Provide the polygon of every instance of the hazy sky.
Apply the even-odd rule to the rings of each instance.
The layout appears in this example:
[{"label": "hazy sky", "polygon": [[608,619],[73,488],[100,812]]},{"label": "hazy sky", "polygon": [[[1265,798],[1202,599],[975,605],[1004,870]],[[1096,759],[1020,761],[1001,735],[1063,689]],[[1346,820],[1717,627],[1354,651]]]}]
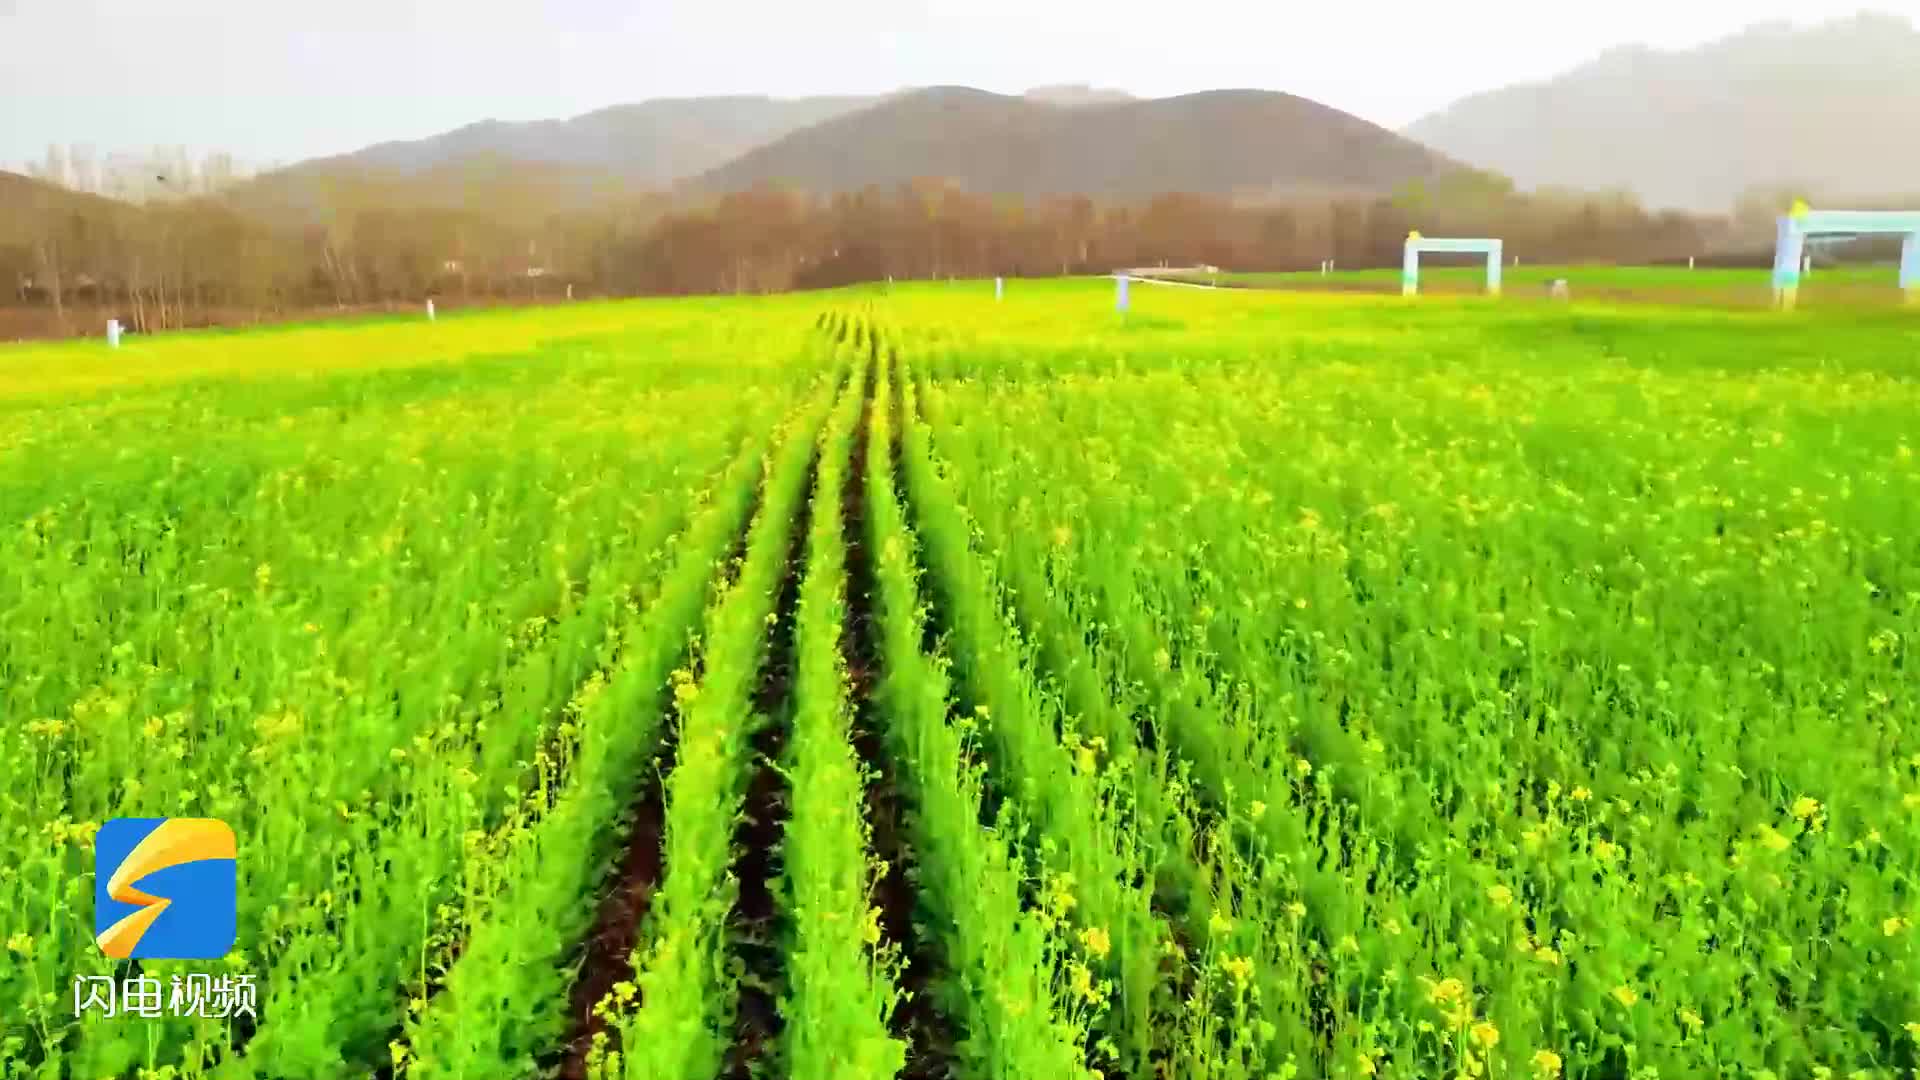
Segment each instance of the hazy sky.
[{"label": "hazy sky", "polygon": [[[962,84],[1008,93],[1047,83],[1088,82],[1154,96],[1227,86],[1291,91],[1395,128],[1468,92],[1552,75],[1619,43],[1692,46],[1762,20],[1820,21],[1858,11],[1860,0],[1200,0],[701,0],[544,0],[0,0],[0,166],[40,157],[49,141],[92,144],[103,153],[166,144],[229,151],[248,163],[288,162],[390,139],[421,137],[484,118],[519,120],[564,116],[651,97],[730,93],[871,93],[913,85]],[[1920,15],[1920,0],[1878,0],[1873,9]]]}]

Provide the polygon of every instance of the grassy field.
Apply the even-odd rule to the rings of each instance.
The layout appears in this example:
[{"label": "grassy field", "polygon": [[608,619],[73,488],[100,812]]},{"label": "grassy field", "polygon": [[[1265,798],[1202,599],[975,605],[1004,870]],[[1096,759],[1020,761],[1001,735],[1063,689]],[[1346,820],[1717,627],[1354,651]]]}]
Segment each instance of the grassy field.
[{"label": "grassy field", "polygon": [[[1764,308],[1772,305],[1771,274],[1767,269],[1687,269],[1683,267],[1627,267],[1604,265],[1524,266],[1503,268],[1503,290],[1511,299],[1548,298],[1553,282],[1565,279],[1573,299],[1609,302],[1639,302],[1733,308]],[[1804,280],[1800,300],[1807,306],[1851,309],[1899,307],[1904,303],[1895,266],[1818,268]],[[1224,273],[1217,275],[1183,275],[1188,278],[1229,287],[1259,289],[1397,294],[1401,287],[1401,270],[1397,268],[1337,272],[1323,277],[1318,271]],[[1427,257],[1422,262],[1421,291],[1437,295],[1469,295],[1485,291],[1485,264],[1459,265],[1466,257]]]},{"label": "grassy field", "polygon": [[[42,1078],[1001,1077],[1876,1077],[1920,1076],[1920,329],[1907,311],[1799,313],[1143,288],[1119,317],[1108,281],[939,284],[782,297],[644,302],[403,322],[0,350],[0,938],[0,1075]],[[111,961],[93,943],[92,835],[109,817],[220,817],[239,836],[239,943],[224,960]],[[75,1015],[75,976],[253,975],[258,1008],[240,1018]]]}]

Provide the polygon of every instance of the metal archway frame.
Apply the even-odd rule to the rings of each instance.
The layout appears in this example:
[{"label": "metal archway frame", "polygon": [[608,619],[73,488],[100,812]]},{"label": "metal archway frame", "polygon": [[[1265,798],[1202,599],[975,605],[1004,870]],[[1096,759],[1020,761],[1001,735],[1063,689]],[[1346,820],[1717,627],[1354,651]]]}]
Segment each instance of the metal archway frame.
[{"label": "metal archway frame", "polygon": [[1497,297],[1501,293],[1503,240],[1497,239],[1424,238],[1417,232],[1408,235],[1404,255],[1402,289],[1403,296],[1413,296],[1418,294],[1419,264],[1420,256],[1425,253],[1454,253],[1485,254],[1487,262],[1487,292]]},{"label": "metal archway frame", "polygon": [[1833,235],[1904,235],[1898,284],[1911,304],[1920,302],[1920,211],[1815,211],[1799,203],[1789,215],[1779,218],[1772,284],[1776,305],[1789,310],[1796,305],[1806,241],[1810,236]]}]

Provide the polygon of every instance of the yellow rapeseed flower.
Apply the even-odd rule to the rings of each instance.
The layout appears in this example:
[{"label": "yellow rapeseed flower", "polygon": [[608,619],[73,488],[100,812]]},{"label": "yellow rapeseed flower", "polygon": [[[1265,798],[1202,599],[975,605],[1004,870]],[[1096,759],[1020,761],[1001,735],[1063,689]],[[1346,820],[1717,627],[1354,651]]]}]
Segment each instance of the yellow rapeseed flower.
[{"label": "yellow rapeseed flower", "polygon": [[1245,957],[1231,957],[1223,962],[1222,967],[1239,984],[1243,986],[1250,980],[1253,972],[1253,965],[1250,959]]},{"label": "yellow rapeseed flower", "polygon": [[1810,820],[1822,810],[1822,804],[1809,796],[1799,796],[1792,805],[1791,810],[1794,817],[1803,821]]},{"label": "yellow rapeseed flower", "polygon": [[1090,969],[1075,961],[1069,963],[1069,970],[1071,987],[1074,993],[1089,1003],[1098,1003],[1099,995],[1092,981]]},{"label": "yellow rapeseed flower", "polygon": [[1513,899],[1512,889],[1504,884],[1496,884],[1488,889],[1487,894],[1490,900],[1496,907],[1504,909],[1512,905]]},{"label": "yellow rapeseed flower", "polygon": [[1482,1020],[1473,1024],[1470,1030],[1470,1034],[1473,1040],[1483,1047],[1490,1049],[1500,1041],[1500,1033],[1496,1025],[1489,1021]]},{"label": "yellow rapeseed flower", "polygon": [[1909,920],[1896,916],[1887,918],[1882,924],[1884,936],[1893,937],[1911,926]]},{"label": "yellow rapeseed flower", "polygon": [[1111,947],[1109,935],[1105,929],[1100,927],[1090,927],[1082,931],[1081,936],[1082,943],[1089,953],[1097,957],[1104,958],[1108,955]]},{"label": "yellow rapeseed flower", "polygon": [[1762,845],[1772,851],[1778,852],[1783,851],[1790,846],[1790,841],[1771,826],[1762,824],[1758,829],[1757,833]]},{"label": "yellow rapeseed flower", "polygon": [[1572,798],[1577,801],[1584,801],[1590,798],[1591,790],[1584,786],[1575,786],[1570,793]]},{"label": "yellow rapeseed flower", "polygon": [[9,951],[23,956],[29,955],[32,949],[33,939],[25,933],[15,933],[9,937],[6,944]]},{"label": "yellow rapeseed flower", "polygon": [[1615,987],[1610,993],[1612,997],[1624,1006],[1633,1006],[1639,999],[1637,992],[1624,984]]},{"label": "yellow rapeseed flower", "polygon": [[1077,898],[1074,893],[1075,879],[1071,872],[1063,872],[1052,879],[1046,896],[1047,910],[1057,918],[1064,918],[1077,905]]},{"label": "yellow rapeseed flower", "polygon": [[1467,990],[1465,985],[1460,979],[1450,977],[1433,984],[1429,989],[1428,994],[1431,1003],[1443,1008],[1463,1002],[1466,998]]},{"label": "yellow rapeseed flower", "polygon": [[1532,1058],[1535,1074],[1540,1080],[1556,1080],[1560,1075],[1563,1063],[1561,1057],[1555,1052],[1548,1050],[1540,1050],[1535,1053]]}]

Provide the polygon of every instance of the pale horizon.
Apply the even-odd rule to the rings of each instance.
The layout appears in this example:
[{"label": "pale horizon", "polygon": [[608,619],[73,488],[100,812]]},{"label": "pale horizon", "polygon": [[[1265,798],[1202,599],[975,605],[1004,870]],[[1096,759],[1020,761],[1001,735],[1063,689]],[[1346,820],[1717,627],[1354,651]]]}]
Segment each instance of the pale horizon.
[{"label": "pale horizon", "polygon": [[1043,7],[1006,0],[824,0],[808,8],[770,7],[747,14],[714,5],[672,4],[636,13],[608,0],[551,0],[529,15],[515,5],[428,0],[341,0],[324,13],[274,11],[227,0],[176,0],[163,12],[114,0],[0,0],[0,33],[11,57],[0,73],[0,167],[16,169],[43,158],[49,144],[89,146],[100,156],[182,145],[195,155],[221,151],[254,168],[343,153],[381,142],[424,138],[487,119],[511,122],[559,119],[642,100],[740,94],[779,97],[887,93],[912,86],[963,85],[1013,95],[1038,86],[1082,83],[1153,98],[1233,86],[1295,93],[1395,130],[1470,94],[1550,78],[1619,46],[1689,49],[1767,21],[1806,26],[1871,11],[1914,19],[1917,0],[1878,3],[1705,0],[1685,5],[1625,0],[1571,16],[1564,6],[1500,0],[1383,12],[1376,5],[1288,13],[1258,2],[1223,3],[1149,18],[1120,3],[1067,0]]}]

